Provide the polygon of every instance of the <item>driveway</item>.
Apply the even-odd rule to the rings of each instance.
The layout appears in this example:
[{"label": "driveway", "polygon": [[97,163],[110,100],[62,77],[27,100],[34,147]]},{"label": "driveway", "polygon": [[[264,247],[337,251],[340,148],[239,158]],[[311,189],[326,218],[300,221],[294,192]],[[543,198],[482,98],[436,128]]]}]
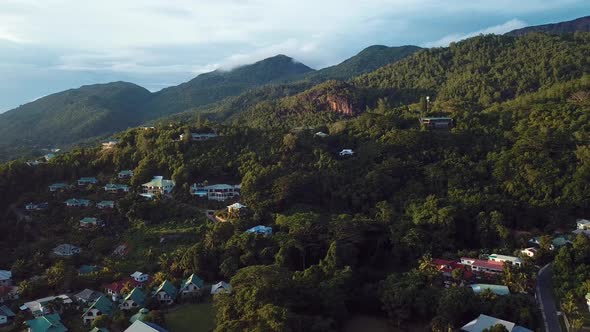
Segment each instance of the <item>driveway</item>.
[{"label": "driveway", "polygon": [[553,293],[553,268],[551,264],[548,264],[539,271],[537,282],[536,290],[542,313],[546,332],[562,332],[557,313],[556,304]]}]

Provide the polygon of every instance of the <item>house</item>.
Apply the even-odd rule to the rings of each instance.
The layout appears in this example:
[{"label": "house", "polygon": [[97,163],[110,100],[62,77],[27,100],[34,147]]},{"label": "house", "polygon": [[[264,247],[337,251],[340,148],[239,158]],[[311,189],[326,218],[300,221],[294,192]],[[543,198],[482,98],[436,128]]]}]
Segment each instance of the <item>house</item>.
[{"label": "house", "polygon": [[0,306],[0,326],[1,326],[8,323],[15,317],[15,313],[9,308],[5,305],[1,305],[3,306]]},{"label": "house", "polygon": [[124,297],[121,304],[120,303],[119,308],[122,310],[129,310],[141,307],[145,304],[145,296],[143,292],[140,288],[136,287]]},{"label": "house", "polygon": [[144,321],[148,315],[149,313],[149,309],[145,308],[141,308],[136,314],[131,316],[129,320],[130,323],[134,323],[137,320]]},{"label": "house", "polygon": [[40,203],[36,204],[32,202],[29,202],[25,207],[26,210],[31,211],[40,211],[48,209],[49,205],[47,202]]},{"label": "house", "polygon": [[131,278],[126,278],[126,279],[113,282],[113,283],[104,286],[106,293],[112,297],[114,301],[123,295],[122,290],[128,286],[136,288],[141,288],[145,287],[143,283],[138,282]]},{"label": "house", "polygon": [[102,145],[102,150],[107,150],[112,149],[118,145],[119,141],[117,140],[109,140],[111,141],[103,142]]},{"label": "house", "polygon": [[59,314],[55,313],[56,314],[51,314],[38,317],[32,320],[24,321],[28,327],[27,332],[64,332],[69,330],[61,323],[61,318]]},{"label": "house", "polygon": [[223,281],[220,281],[220,282],[216,284],[211,287],[211,292],[209,292],[213,295],[218,294],[227,294],[231,293],[231,285]]},{"label": "house", "polygon": [[149,279],[149,275],[138,271],[137,271],[130,275],[136,282],[144,283],[148,281]]},{"label": "house", "polygon": [[39,317],[51,313],[51,303],[57,300],[61,301],[62,303],[68,305],[74,302],[66,295],[60,295],[56,296],[51,296],[24,303],[20,308],[23,311],[29,310],[35,317]]},{"label": "house", "polygon": [[81,303],[92,303],[98,299],[102,296],[104,296],[105,295],[101,293],[90,289],[84,289],[78,293],[73,296],[74,300]]},{"label": "house", "polygon": [[[564,246],[570,244],[568,245],[574,244],[565,236],[561,235],[552,239],[551,242],[549,249],[553,251],[553,250],[558,249]],[[540,247],[541,246],[541,242],[540,237],[535,237],[528,241],[530,243]],[[590,234],[590,231],[576,230],[573,233],[577,234],[578,232],[582,233],[586,233]]]},{"label": "house", "polygon": [[430,129],[449,129],[454,127],[454,122],[452,118],[448,117],[423,117],[425,118],[420,118],[420,124],[424,127]]},{"label": "house", "polygon": [[55,192],[62,191],[68,188],[68,185],[64,183],[53,183],[55,184],[51,184],[49,187],[50,192]]},{"label": "house", "polygon": [[102,226],[104,225],[103,221],[97,218],[93,217],[86,217],[82,219],[79,222],[80,227],[85,228],[100,226]]},{"label": "house", "polygon": [[317,137],[324,138],[329,136],[329,134],[319,131],[320,132],[316,132],[314,135],[314,137]]},{"label": "house", "polygon": [[44,154],[43,159],[45,159],[45,161],[49,161],[54,158],[55,158],[56,155],[53,153],[49,153],[45,155]]},{"label": "house", "polygon": [[157,195],[161,195],[170,194],[175,186],[175,182],[172,180],[167,180],[160,176],[155,176],[151,181],[142,185],[143,188],[143,192],[142,196],[147,197],[152,197]]},{"label": "house", "polygon": [[26,162],[27,165],[32,167],[34,166],[38,166],[40,164],[44,163],[44,162],[37,160],[31,160]]},{"label": "house", "polygon": [[339,152],[340,157],[341,156],[352,156],[354,153],[355,152],[351,149],[344,149]]},{"label": "house", "polygon": [[459,270],[461,273],[460,278],[462,282],[472,280],[475,276],[468,267],[468,266],[455,261],[446,260],[440,259],[433,259],[432,263],[442,275],[445,278],[449,280],[454,279],[453,271]]},{"label": "house", "polygon": [[[212,132],[210,133],[190,133],[190,140],[193,141],[203,141],[218,137],[218,135],[216,133]],[[181,134],[179,137],[179,141],[180,139],[181,141],[185,139],[185,134]]]},{"label": "house", "polygon": [[178,291],[172,283],[166,280],[154,291],[154,295],[161,304],[165,304],[169,305],[173,303],[176,298]]},{"label": "house", "polygon": [[11,286],[12,284],[12,275],[11,271],[5,270],[0,270],[0,286]]},{"label": "house", "polygon": [[156,324],[149,322],[144,322],[140,320],[137,320],[123,332],[168,332],[167,330]]},{"label": "house", "polygon": [[100,316],[105,315],[110,316],[114,310],[114,306],[112,302],[105,296],[101,296],[97,299],[87,308],[82,316],[84,324],[90,323]]},{"label": "house", "polygon": [[114,249],[113,254],[114,255],[119,256],[123,256],[127,254],[128,252],[128,245],[125,243],[119,245]]},{"label": "house", "polygon": [[576,224],[578,230],[582,230],[586,231],[590,230],[590,221],[585,219],[577,219]]},{"label": "house", "polygon": [[488,260],[495,262],[507,263],[507,262],[519,267],[522,266],[522,259],[518,257],[511,256],[505,255],[493,254],[488,256]]},{"label": "house", "polygon": [[535,257],[537,253],[537,248],[531,247],[520,250],[523,256],[531,257]]},{"label": "house", "polygon": [[204,285],[204,281],[200,278],[194,274],[191,274],[187,279],[183,280],[180,287],[179,292],[183,297],[190,296],[197,294],[203,287]]},{"label": "house", "polygon": [[500,262],[490,261],[471,258],[466,257],[462,257],[460,260],[461,264],[468,265],[471,269],[471,271],[477,274],[479,273],[488,274],[496,274],[503,273],[504,268],[504,264]]},{"label": "house", "polygon": [[98,203],[97,204],[97,208],[100,209],[107,209],[105,208],[113,209],[115,206],[115,202],[113,201],[108,201],[104,200],[106,201],[102,201]]},{"label": "house", "polygon": [[91,204],[90,200],[84,199],[71,198],[71,199],[66,200],[65,203],[67,207],[89,207]]},{"label": "house", "polygon": [[252,233],[264,235],[272,235],[272,227],[262,226],[264,225],[259,225],[246,230],[247,233]]},{"label": "house", "polygon": [[77,182],[78,186],[83,186],[93,184],[95,184],[99,181],[94,177],[81,177]]},{"label": "house", "polygon": [[133,170],[123,170],[118,173],[118,178],[121,179],[127,179],[133,177],[134,173]]},{"label": "house", "polygon": [[511,294],[507,286],[502,285],[484,284],[472,284],[470,285],[469,285],[475,294],[479,294],[483,292],[488,290],[497,295],[507,295]]},{"label": "house", "polygon": [[234,204],[227,206],[228,214],[231,215],[236,215],[238,216],[248,207],[240,203],[234,203]]},{"label": "house", "polygon": [[489,316],[480,313],[479,317],[473,320],[462,327],[460,331],[471,332],[480,332],[484,330],[499,324],[504,326],[508,332],[533,332],[532,330],[519,326],[514,323]]},{"label": "house", "polygon": [[74,245],[68,244],[61,244],[59,245],[53,249],[53,253],[58,256],[63,257],[69,257],[80,253],[82,249]]},{"label": "house", "polygon": [[130,191],[130,187],[128,185],[120,184],[114,184],[110,183],[106,185],[105,185],[104,189],[106,192],[113,193],[119,193],[121,192],[126,193]]},{"label": "house", "polygon": [[8,301],[15,300],[19,298],[19,291],[17,286],[0,286],[0,303],[3,303]]},{"label": "house", "polygon": [[207,197],[209,200],[222,201],[233,198],[240,195],[241,185],[218,184],[212,185],[194,184],[190,187],[190,191],[192,195],[200,197]]}]

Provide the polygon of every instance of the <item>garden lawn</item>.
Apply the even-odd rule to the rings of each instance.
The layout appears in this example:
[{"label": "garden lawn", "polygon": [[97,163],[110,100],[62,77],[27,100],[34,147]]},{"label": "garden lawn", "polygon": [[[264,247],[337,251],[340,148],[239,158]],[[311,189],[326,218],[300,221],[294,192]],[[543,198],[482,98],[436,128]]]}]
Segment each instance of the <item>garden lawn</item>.
[{"label": "garden lawn", "polygon": [[170,332],[182,332],[186,331],[197,332],[207,332],[211,331],[215,328],[214,309],[212,303],[206,302],[207,303],[189,304],[165,314],[165,324]]}]

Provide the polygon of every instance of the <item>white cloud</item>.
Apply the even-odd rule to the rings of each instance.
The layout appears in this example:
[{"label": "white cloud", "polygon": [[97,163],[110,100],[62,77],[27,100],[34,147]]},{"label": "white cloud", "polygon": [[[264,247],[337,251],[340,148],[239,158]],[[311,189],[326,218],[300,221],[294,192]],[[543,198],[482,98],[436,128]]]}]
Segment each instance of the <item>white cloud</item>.
[{"label": "white cloud", "polygon": [[502,24],[493,26],[483,29],[468,33],[460,34],[450,34],[443,37],[437,40],[432,42],[428,42],[423,45],[425,47],[444,47],[448,46],[452,42],[454,42],[480,35],[491,34],[501,34],[517,29],[521,28],[526,26],[526,23],[517,19],[513,19]]}]

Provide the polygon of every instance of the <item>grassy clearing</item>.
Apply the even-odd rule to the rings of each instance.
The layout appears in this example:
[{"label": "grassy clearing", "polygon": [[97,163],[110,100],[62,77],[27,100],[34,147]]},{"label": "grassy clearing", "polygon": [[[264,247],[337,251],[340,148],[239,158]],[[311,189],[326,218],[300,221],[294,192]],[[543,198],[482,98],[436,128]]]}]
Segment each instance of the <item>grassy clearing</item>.
[{"label": "grassy clearing", "polygon": [[212,303],[206,302],[208,303],[189,304],[170,312],[165,315],[166,326],[170,332],[181,332],[185,331],[200,332],[207,332],[212,331],[215,327],[215,322],[214,318],[215,314]]}]

